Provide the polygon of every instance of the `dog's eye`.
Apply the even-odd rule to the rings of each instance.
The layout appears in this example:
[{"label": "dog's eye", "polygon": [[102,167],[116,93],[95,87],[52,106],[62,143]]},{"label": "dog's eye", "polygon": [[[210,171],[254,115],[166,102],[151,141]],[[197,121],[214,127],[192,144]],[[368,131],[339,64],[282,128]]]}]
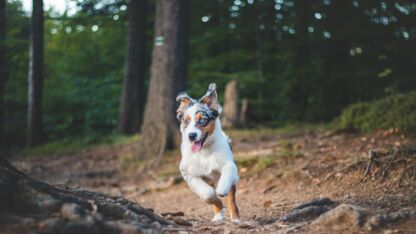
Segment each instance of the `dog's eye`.
[{"label": "dog's eye", "polygon": [[188,120],[184,120],[184,124],[187,125],[189,124],[189,121]]},{"label": "dog's eye", "polygon": [[203,125],[206,124],[207,120],[206,118],[202,118],[200,119],[199,120],[199,124]]}]

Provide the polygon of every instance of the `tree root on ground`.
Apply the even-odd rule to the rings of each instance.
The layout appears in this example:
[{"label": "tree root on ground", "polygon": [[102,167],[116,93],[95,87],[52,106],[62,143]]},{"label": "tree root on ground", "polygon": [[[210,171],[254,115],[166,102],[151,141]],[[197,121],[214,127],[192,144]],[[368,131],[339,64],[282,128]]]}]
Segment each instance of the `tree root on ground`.
[{"label": "tree root on ground", "polygon": [[315,218],[336,206],[337,203],[327,198],[322,198],[324,199],[319,199],[313,200],[309,202],[301,204],[293,208],[291,211],[280,218],[279,221],[284,222],[301,222],[310,220]]},{"label": "tree root on ground", "polygon": [[[416,153],[416,149],[399,150],[397,148],[390,152],[384,149],[373,149],[369,150],[368,155],[368,160],[365,172],[362,181],[363,181],[370,175],[384,179],[386,179],[390,173],[393,169],[398,167],[401,169],[398,181],[399,188],[406,177],[414,177],[416,174],[416,160],[410,156]],[[375,165],[377,169],[372,170]]]},{"label": "tree root on ground", "polygon": [[365,168],[363,177],[358,183],[364,182],[368,177],[386,179],[389,175],[392,170],[401,170],[398,181],[398,185],[401,186],[402,182],[407,178],[412,178],[416,176],[416,158],[410,156],[416,156],[416,149],[403,149],[399,150],[397,148],[391,151],[386,149],[373,149],[369,150],[368,155],[368,160],[362,160],[348,165],[339,170],[333,172],[329,174],[325,177],[324,181],[327,181],[333,177],[339,174],[345,174]]},{"label": "tree root on ground", "polygon": [[32,178],[17,170],[8,162],[0,157],[0,222],[2,229],[8,233],[26,233],[31,232],[56,233],[160,233],[165,229],[174,228],[175,224],[129,200],[122,198],[116,198],[100,193],[80,190],[59,188],[37,180]]}]

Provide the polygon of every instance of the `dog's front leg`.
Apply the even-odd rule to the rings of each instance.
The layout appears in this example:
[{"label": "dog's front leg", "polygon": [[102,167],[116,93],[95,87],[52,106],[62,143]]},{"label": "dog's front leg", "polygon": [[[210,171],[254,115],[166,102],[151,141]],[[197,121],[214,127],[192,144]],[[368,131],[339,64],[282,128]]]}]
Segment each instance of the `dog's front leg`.
[{"label": "dog's front leg", "polygon": [[225,197],[229,192],[232,186],[236,184],[238,179],[238,173],[236,164],[234,162],[230,162],[226,164],[225,164],[221,171],[221,175],[216,189],[216,194],[220,197]]},{"label": "dog's front leg", "polygon": [[188,183],[192,190],[199,195],[202,199],[208,203],[213,205],[214,212],[215,214],[212,220],[212,221],[217,222],[223,221],[224,217],[224,210],[222,202],[217,196],[214,190],[214,188],[207,184],[202,178],[197,177],[193,177],[189,179]]}]

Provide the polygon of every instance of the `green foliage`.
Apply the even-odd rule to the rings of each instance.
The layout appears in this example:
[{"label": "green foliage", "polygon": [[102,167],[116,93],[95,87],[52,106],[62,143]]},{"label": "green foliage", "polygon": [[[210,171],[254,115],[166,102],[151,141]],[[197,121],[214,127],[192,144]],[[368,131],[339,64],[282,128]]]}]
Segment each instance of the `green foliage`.
[{"label": "green foliage", "polygon": [[364,132],[373,131],[379,129],[384,129],[397,128],[404,133],[416,133],[416,92],[410,92],[405,94],[392,95],[372,102],[363,102],[352,105],[345,109],[336,121],[336,125],[341,129],[350,130],[356,130]]},{"label": "green foliage", "polygon": [[[248,99],[249,105],[247,120],[250,127],[280,127],[295,123],[321,123],[333,119],[347,106],[353,103],[372,100],[396,93],[404,93],[416,89],[416,80],[414,76],[415,52],[414,15],[416,11],[415,3],[403,1],[384,2],[374,1],[245,1],[223,0],[219,1],[193,1],[191,6],[188,92],[197,98],[205,92],[208,84],[214,82],[218,84],[221,103],[225,84],[232,79],[239,80],[240,96]],[[126,34],[126,0],[107,1],[89,0],[77,2],[82,9],[73,15],[60,15],[51,11],[45,12],[45,48],[44,113],[45,136],[47,141],[78,136],[93,138],[113,132],[116,126],[122,82]],[[5,134],[11,145],[24,142],[26,129],[29,28],[30,18],[22,9],[21,1],[7,1],[6,39],[8,78],[5,95]],[[366,104],[342,115],[352,115],[342,122],[343,128],[355,128],[366,131],[381,127],[394,126],[411,132],[414,115],[410,113],[405,117],[388,113],[381,116],[368,113]],[[150,1],[149,8],[147,61],[151,60],[154,1]]]},{"label": "green foliage", "polygon": [[256,171],[260,171],[265,169],[273,165],[274,161],[273,158],[269,157],[260,157],[255,165],[255,169]]}]

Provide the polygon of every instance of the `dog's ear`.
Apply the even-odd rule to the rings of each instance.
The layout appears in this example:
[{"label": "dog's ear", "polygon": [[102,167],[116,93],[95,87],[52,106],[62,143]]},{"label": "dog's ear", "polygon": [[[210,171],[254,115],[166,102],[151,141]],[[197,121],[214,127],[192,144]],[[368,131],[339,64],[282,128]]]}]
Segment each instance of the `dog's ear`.
[{"label": "dog's ear", "polygon": [[201,103],[205,104],[210,108],[216,112],[219,113],[221,113],[221,107],[218,102],[218,99],[216,89],[216,85],[215,83],[211,83],[208,88],[207,92],[206,93],[199,101]]},{"label": "dog's ear", "polygon": [[177,96],[176,101],[179,102],[179,106],[177,110],[177,119],[181,121],[182,120],[185,109],[189,106],[194,102],[194,98],[193,100],[186,92],[182,92]]}]

